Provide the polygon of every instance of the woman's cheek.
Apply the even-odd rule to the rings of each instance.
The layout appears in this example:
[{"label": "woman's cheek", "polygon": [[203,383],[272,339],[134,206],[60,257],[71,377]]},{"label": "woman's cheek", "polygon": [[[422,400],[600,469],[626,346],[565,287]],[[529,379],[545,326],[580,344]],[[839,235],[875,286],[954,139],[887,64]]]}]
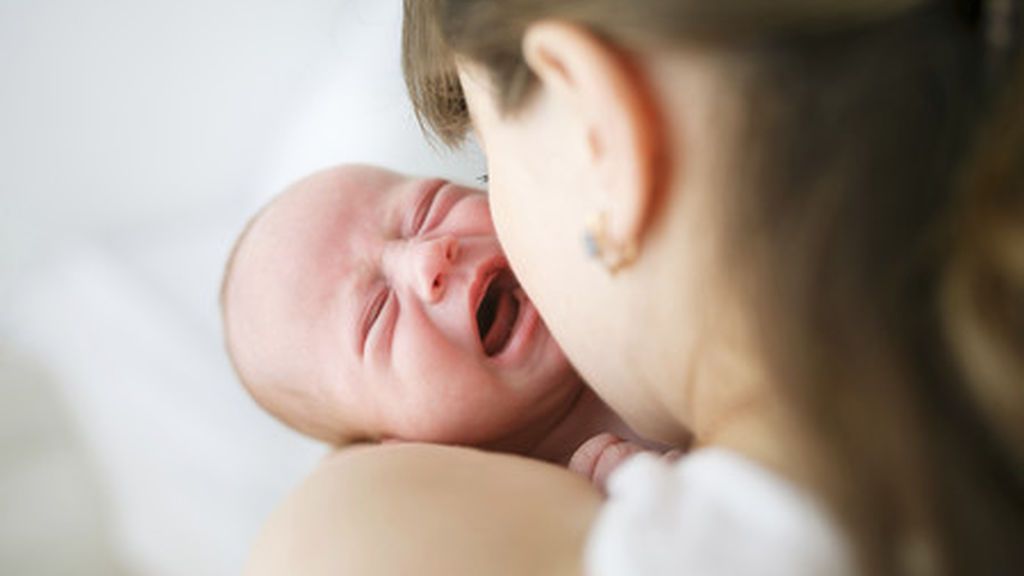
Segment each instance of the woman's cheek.
[{"label": "woman's cheek", "polygon": [[527,270],[526,265],[533,260],[530,255],[530,244],[539,232],[536,228],[537,222],[523,207],[524,201],[528,195],[525,191],[519,194],[505,186],[496,185],[492,179],[491,195],[491,212],[496,232],[500,243],[517,275],[522,279]]}]

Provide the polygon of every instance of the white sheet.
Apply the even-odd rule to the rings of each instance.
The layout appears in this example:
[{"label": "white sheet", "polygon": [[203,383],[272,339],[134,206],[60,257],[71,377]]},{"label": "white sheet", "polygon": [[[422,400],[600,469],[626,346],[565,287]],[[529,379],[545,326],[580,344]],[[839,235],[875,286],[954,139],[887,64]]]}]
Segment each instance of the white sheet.
[{"label": "white sheet", "polygon": [[[0,4],[0,63],[13,63],[0,96],[0,150],[5,158],[0,234],[0,338],[32,358],[53,376],[110,504],[111,536],[121,560],[138,574],[207,576],[238,573],[252,536],[267,513],[314,463],[323,449],[292,434],[258,410],[234,381],[221,348],[216,302],[221,266],[235,235],[252,212],[287,183],[313,169],[337,162],[371,162],[418,174],[437,174],[471,182],[481,168],[479,155],[443,156],[425,144],[406,102],[399,69],[399,3],[371,0],[274,2],[270,0],[156,0],[144,3],[113,2],[84,8],[69,0]],[[0,573],[21,573],[0,558]]]}]

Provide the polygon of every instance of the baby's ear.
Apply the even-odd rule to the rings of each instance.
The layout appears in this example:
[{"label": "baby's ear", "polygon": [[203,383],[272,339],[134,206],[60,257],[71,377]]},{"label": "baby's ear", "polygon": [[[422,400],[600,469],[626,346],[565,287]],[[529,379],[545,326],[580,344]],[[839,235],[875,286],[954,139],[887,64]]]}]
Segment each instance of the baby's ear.
[{"label": "baby's ear", "polygon": [[382,444],[392,444],[403,443],[404,441],[400,439],[391,437],[381,437],[378,441]]}]

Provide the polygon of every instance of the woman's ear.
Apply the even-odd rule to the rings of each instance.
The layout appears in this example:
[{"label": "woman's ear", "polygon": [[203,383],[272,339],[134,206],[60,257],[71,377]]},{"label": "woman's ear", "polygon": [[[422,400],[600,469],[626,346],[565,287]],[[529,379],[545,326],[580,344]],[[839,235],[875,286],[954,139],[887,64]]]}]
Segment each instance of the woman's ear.
[{"label": "woman's ear", "polygon": [[543,21],[530,25],[524,36],[523,49],[525,60],[553,99],[560,100],[558,111],[573,116],[583,138],[591,180],[598,188],[598,209],[606,222],[606,233],[610,241],[622,245],[638,246],[649,221],[658,182],[658,145],[660,138],[652,96],[642,76],[630,57],[583,27],[566,22]]}]

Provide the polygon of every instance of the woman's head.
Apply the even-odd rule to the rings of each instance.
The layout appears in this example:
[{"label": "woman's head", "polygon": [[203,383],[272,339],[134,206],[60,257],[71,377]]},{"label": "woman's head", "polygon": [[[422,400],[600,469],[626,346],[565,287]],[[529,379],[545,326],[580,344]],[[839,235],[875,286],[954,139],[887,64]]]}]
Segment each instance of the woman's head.
[{"label": "woman's head", "polygon": [[[1011,381],[1020,378],[1022,276],[1019,261],[1004,255],[1020,252],[1021,175],[1004,167],[996,180],[974,177],[992,169],[984,124],[1004,124],[1007,165],[1021,165],[1020,127],[1005,120],[1021,116],[1019,99],[1002,111],[993,104],[1022,71],[991,67],[1013,48],[999,35],[1014,19],[996,10],[1008,2],[762,2],[442,1],[407,1],[405,74],[422,119],[445,141],[458,142],[472,122],[489,158],[494,221],[513,265],[568,354],[587,379],[640,430],[667,440],[681,426],[704,427],[699,410],[747,374],[752,382],[766,376],[831,458],[832,474],[859,474],[859,485],[838,484],[851,518],[863,509],[860,525],[880,567],[899,565],[897,541],[919,538],[946,546],[949,567],[993,568],[1014,558],[1004,538],[1021,528],[1022,467],[1020,418],[1024,397]],[[581,240],[585,230],[603,239],[606,248],[637,254],[614,276],[585,256]],[[728,374],[737,378],[711,386],[702,374]],[[973,259],[980,237],[994,257]],[[985,371],[995,362],[1002,368],[998,379]],[[998,232],[982,231],[998,215]],[[961,262],[983,262],[983,273]]]},{"label": "woman's head", "polygon": [[[707,53],[688,43],[674,45],[656,58],[644,59],[577,26],[546,20],[529,24],[546,11],[590,17],[589,24],[628,12],[619,23],[627,36],[642,38],[644,28],[664,18],[648,18],[644,10],[607,4],[594,11],[588,2],[526,3],[533,14],[525,16],[494,2],[434,7],[458,24],[448,57],[418,57],[443,52],[435,43],[443,33],[428,16],[416,31],[416,11],[429,11],[432,2],[409,2],[406,36],[407,79],[422,116],[445,141],[454,142],[466,133],[470,113],[488,159],[492,214],[514,268],[582,375],[641,433],[668,442],[684,441],[692,430],[705,431],[704,415],[690,412],[687,397],[704,396],[691,382],[708,370],[694,360],[711,339],[739,339],[735,304],[714,275],[720,247],[715,219],[718,201],[707,193],[683,195],[667,194],[679,180],[703,191],[718,188],[720,174],[709,169],[733,132],[725,129],[736,102],[723,87],[727,80]],[[638,251],[640,258],[612,279],[598,262],[584,257],[585,236],[623,255]],[[699,147],[670,141],[678,128],[701,140]],[[662,86],[651,83],[654,66],[668,73]],[[701,352],[703,364],[736,362]],[[686,106],[665,108],[659,99],[686,100]],[[487,29],[493,23],[494,41],[470,31]],[[681,69],[671,65],[681,58],[691,65]],[[726,401],[722,386],[712,393]]]}]

